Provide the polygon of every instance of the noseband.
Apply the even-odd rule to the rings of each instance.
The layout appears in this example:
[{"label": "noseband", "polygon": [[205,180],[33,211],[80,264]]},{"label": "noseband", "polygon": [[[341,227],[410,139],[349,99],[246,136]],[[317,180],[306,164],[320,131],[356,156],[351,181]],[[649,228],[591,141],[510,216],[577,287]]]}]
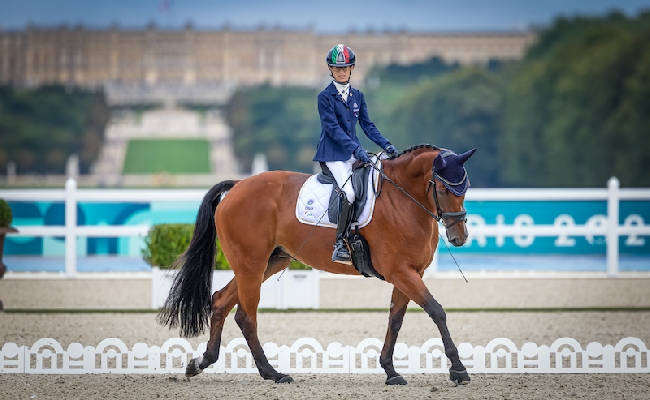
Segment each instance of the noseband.
[{"label": "noseband", "polygon": [[[467,177],[467,172],[464,170],[464,175],[460,182],[454,183],[450,182],[439,175],[436,171],[435,166],[432,167],[432,178],[429,182],[426,192],[428,193],[429,189],[433,186],[433,197],[436,208],[437,214],[436,220],[444,225],[446,229],[449,229],[460,222],[467,222],[466,214],[467,214],[466,210],[455,212],[444,212],[439,204],[436,180],[440,180],[443,184],[455,186],[463,184]],[[453,221],[449,226],[445,221],[445,219],[449,219]]]}]

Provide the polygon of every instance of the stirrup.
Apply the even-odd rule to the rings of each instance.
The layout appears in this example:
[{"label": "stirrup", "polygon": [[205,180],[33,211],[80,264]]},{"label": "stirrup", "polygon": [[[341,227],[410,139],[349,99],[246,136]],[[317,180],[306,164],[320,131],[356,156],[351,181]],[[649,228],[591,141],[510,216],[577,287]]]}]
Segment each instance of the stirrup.
[{"label": "stirrup", "polygon": [[334,262],[340,263],[348,265],[352,265],[350,254],[345,243],[341,240],[335,243],[333,252],[331,260]]}]

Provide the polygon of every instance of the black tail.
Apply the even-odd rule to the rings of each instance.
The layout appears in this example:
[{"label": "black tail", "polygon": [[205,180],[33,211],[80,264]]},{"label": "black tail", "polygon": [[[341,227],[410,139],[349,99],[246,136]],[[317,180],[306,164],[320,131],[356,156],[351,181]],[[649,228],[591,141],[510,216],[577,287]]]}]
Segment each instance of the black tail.
[{"label": "black tail", "polygon": [[209,323],[209,318],[211,314],[211,298],[212,272],[215,260],[216,242],[216,229],[214,221],[214,212],[221,199],[221,194],[231,189],[237,182],[228,180],[217,184],[210,189],[205,196],[199,208],[192,239],[188,248],[173,265],[174,268],[180,268],[174,280],[168,297],[158,316],[158,322],[171,328],[179,326],[181,337],[195,337],[202,333]]}]

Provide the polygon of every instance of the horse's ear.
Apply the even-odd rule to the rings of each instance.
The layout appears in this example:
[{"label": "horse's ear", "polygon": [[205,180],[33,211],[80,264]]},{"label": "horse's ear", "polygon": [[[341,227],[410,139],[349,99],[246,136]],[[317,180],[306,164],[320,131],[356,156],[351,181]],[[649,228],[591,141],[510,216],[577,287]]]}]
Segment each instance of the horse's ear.
[{"label": "horse's ear", "polygon": [[476,149],[476,148],[473,149],[459,155],[458,157],[459,161],[463,164],[475,153]]},{"label": "horse's ear", "polygon": [[441,154],[438,154],[434,160],[434,167],[436,171],[441,171],[445,168],[447,164],[443,157],[442,158]]}]

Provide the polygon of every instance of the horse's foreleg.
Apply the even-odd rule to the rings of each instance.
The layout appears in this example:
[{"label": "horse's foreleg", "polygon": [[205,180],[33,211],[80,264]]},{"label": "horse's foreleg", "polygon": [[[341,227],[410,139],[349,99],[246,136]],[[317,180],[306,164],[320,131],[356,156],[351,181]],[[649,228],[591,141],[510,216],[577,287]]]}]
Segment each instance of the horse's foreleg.
[{"label": "horse's foreleg", "polygon": [[239,326],[246,340],[260,374],[262,378],[272,380],[277,383],[289,383],[293,381],[292,377],[277,372],[270,364],[264,353],[257,334],[257,323],[256,319],[258,306],[260,297],[260,288],[263,280],[262,276],[248,275],[242,276],[238,275],[239,306],[235,315],[235,320]]},{"label": "horse's foreleg", "polygon": [[387,379],[385,383],[388,385],[407,385],[406,380],[395,371],[393,363],[393,357],[395,344],[401,327],[408,303],[410,299],[394,286],[392,294],[389,315],[388,327],[384,344],[381,352],[380,361],[382,367],[385,371],[387,375]]},{"label": "horse's foreleg", "polygon": [[450,380],[458,384],[465,384],[469,382],[470,378],[464,366],[460,360],[457,349],[450,335],[446,322],[446,314],[443,308],[433,297],[424,283],[421,277],[414,269],[408,268],[403,268],[392,273],[389,281],[412,300],[422,307],[432,319],[439,329],[444,346],[446,355],[450,360],[452,364],[450,370]]}]

